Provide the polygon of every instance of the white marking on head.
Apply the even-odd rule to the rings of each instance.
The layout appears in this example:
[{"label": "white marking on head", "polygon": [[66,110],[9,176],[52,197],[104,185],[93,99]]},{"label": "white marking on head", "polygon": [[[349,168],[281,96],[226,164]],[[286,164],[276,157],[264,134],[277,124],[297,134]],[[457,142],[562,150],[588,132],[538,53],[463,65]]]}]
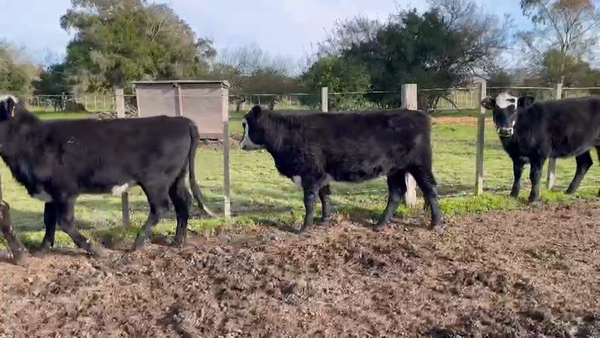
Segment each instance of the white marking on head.
[{"label": "white marking on head", "polygon": [[46,191],[42,190],[38,193],[33,195],[32,197],[39,200],[46,202],[52,202],[52,198]]},{"label": "white marking on head", "polygon": [[242,120],[242,125],[244,129],[244,135],[242,140],[240,143],[240,147],[244,150],[248,151],[251,150],[255,150],[262,149],[263,147],[254,143],[250,138],[249,135],[249,125],[245,119]]},{"label": "white marking on head", "polygon": [[496,102],[496,106],[497,106],[502,109],[505,109],[513,105],[516,110],[517,106],[518,98],[511,95],[507,93],[503,92],[497,96],[495,100]]},{"label": "white marking on head", "polygon": [[20,102],[19,101],[14,95],[8,94],[9,95],[5,95],[1,97],[0,98],[0,102],[3,102],[9,100],[7,99],[11,99],[16,103]]},{"label": "white marking on head", "polygon": [[115,196],[120,196],[129,189],[130,185],[128,183],[124,183],[126,184],[114,186],[112,189],[112,195]]}]

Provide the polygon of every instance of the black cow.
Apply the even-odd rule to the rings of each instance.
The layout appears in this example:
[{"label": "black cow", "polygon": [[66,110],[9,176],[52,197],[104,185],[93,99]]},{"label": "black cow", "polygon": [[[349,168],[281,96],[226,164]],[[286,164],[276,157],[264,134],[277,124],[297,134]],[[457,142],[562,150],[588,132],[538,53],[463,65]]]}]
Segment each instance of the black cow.
[{"label": "black cow", "polygon": [[44,220],[46,231],[42,244],[43,250],[53,246],[57,223],[73,240],[77,245],[95,256],[101,255],[100,249],[91,245],[74,226],[74,203],[79,194],[96,194],[112,192],[117,197],[132,186],[139,185],[143,189],[150,205],[149,217],[135,240],[133,250],[140,248],[155,226],[168,210],[170,197],[177,215],[176,245],[182,244],[186,238],[191,197],[184,182],[189,166],[189,179],[194,197],[203,211],[214,216],[202,201],[202,196],[194,176],[194,162],[198,141],[198,131],[196,125],[188,118],[163,116],[134,119],[95,120],[87,119],[43,122],[24,108],[13,95],[0,99],[0,154],[15,179],[26,188],[30,196],[45,201]]},{"label": "black cow", "polygon": [[323,212],[319,223],[326,224],[330,223],[330,181],[359,182],[373,179],[386,174],[389,193],[386,207],[374,230],[381,231],[393,215],[407,190],[405,177],[408,172],[414,177],[424,196],[425,201],[431,211],[431,225],[437,232],[442,230],[435,179],[432,171],[431,118],[418,111],[402,110],[342,113],[285,114],[262,110],[260,106],[254,106],[243,118],[244,136],[240,143],[242,150],[266,149],[274,159],[277,170],[303,188],[305,211],[304,222],[299,232],[303,231],[313,223],[315,201],[318,195],[321,201]]},{"label": "black cow", "polygon": [[524,165],[530,162],[530,176],[532,188],[528,199],[530,203],[537,201],[539,194],[539,186],[542,168],[546,160],[550,157],[555,158],[576,157],[577,167],[575,175],[565,193],[574,194],[584,176],[593,163],[590,153],[590,148],[595,147],[600,157],[600,98],[590,97],[536,102],[533,96],[516,97],[504,92],[495,98],[487,97],[481,101],[481,105],[487,109],[493,111],[493,119],[503,147],[513,161],[514,181],[510,195],[514,198],[518,196],[520,188],[520,179]]}]

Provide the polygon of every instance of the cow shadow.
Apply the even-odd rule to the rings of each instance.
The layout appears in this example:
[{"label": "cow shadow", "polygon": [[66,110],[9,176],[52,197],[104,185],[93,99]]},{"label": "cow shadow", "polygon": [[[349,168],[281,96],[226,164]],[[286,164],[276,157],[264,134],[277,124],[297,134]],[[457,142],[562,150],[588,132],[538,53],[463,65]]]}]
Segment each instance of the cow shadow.
[{"label": "cow shadow", "polygon": [[[44,219],[43,206],[39,212],[33,211],[27,211],[11,208],[10,212],[12,224],[17,232],[24,231],[40,231],[45,230]],[[75,224],[76,228],[80,230],[88,230],[96,228],[89,222],[75,218]]]}]

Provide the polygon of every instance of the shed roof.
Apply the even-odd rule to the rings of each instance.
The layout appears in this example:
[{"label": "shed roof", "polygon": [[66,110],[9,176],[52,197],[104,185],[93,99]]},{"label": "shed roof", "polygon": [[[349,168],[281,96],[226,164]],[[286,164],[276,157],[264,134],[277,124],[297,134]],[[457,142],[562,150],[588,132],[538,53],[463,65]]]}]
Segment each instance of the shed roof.
[{"label": "shed roof", "polygon": [[163,84],[219,84],[223,85],[228,88],[231,86],[227,80],[157,80],[155,81],[132,81],[131,83],[135,85],[138,84],[144,85]]}]

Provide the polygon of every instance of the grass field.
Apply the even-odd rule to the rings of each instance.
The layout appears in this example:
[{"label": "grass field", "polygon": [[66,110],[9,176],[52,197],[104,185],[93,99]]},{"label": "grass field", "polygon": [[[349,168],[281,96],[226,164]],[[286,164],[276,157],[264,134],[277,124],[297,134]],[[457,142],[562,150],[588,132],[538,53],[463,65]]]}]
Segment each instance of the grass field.
[{"label": "grass field", "polygon": [[[442,210],[445,215],[453,215],[527,207],[526,200],[530,187],[527,169],[524,175],[520,200],[509,199],[508,194],[512,181],[512,164],[502,149],[493,128],[486,128],[485,169],[485,195],[472,197],[475,174],[475,141],[476,137],[475,112],[445,113],[435,115],[433,132],[434,146],[434,172],[438,181]],[[290,181],[277,173],[270,155],[266,152],[243,152],[235,145],[231,151],[232,209],[234,217],[231,221],[202,219],[195,218],[190,220],[190,229],[197,232],[210,231],[216,227],[228,224],[244,226],[273,223],[298,226],[303,216],[302,194]],[[145,197],[139,188],[131,190],[132,228],[124,229],[121,224],[120,199],[109,195],[100,196],[86,195],[80,197],[76,206],[76,220],[78,228],[95,241],[128,241],[133,239],[147,216],[148,207]],[[333,183],[332,188],[333,211],[339,215],[360,221],[373,222],[384,208],[387,195],[386,183],[382,178],[371,182],[356,185]],[[17,231],[26,245],[37,245],[43,237],[43,203],[29,197],[24,188],[16,183],[3,162],[0,167],[4,198],[11,206],[11,216]],[[223,188],[223,152],[211,146],[199,149],[197,158],[197,177],[212,210],[222,213]],[[542,190],[541,203],[562,203],[574,198],[594,199],[598,190],[597,185],[600,172],[595,166],[590,169],[576,197],[568,197],[563,194],[575,171],[575,159],[558,160],[556,186],[552,192]],[[173,236],[175,229],[174,214],[162,222],[155,229],[155,234]],[[231,135],[238,140],[241,133],[241,114],[231,114]],[[37,113],[44,119],[85,117],[85,114],[60,113]],[[57,245],[74,246],[71,240],[65,233],[57,232]],[[402,206],[398,212],[423,213],[422,208],[406,211]],[[198,211],[195,205],[192,211],[197,215]],[[317,210],[319,216],[320,205]]]}]

